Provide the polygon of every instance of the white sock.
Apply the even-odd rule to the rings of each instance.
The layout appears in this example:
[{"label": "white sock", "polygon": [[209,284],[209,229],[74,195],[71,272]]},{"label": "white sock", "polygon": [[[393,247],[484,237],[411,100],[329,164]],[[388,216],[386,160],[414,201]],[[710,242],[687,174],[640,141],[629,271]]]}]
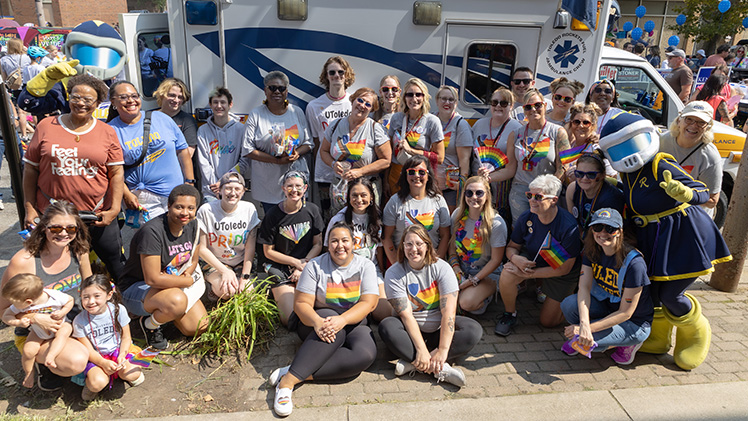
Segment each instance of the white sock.
[{"label": "white sock", "polygon": [[152,315],[146,319],[144,323],[144,324],[147,329],[153,330],[158,329],[158,327],[163,323],[159,323]]}]

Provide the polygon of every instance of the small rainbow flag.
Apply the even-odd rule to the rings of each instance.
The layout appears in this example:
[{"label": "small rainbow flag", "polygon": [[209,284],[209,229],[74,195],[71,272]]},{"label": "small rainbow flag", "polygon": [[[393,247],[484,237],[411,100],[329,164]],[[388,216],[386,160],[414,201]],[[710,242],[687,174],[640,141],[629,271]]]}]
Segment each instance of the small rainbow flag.
[{"label": "small rainbow flag", "polygon": [[135,354],[128,354],[127,357],[133,365],[144,367],[148,367],[156,356],[161,352],[149,347],[140,351]]},{"label": "small rainbow flag", "polygon": [[486,164],[491,166],[490,171],[494,171],[504,167],[508,161],[507,157],[500,149],[487,146],[483,146],[475,148],[475,152],[481,164]]},{"label": "small rainbow flag", "polygon": [[567,260],[571,257],[559,242],[553,238],[549,231],[538,253],[553,269],[557,269],[559,267]]},{"label": "small rainbow flag", "polygon": [[564,151],[559,152],[559,156],[561,163],[565,165],[574,162],[581,156],[585,149],[587,145],[582,145],[577,147],[568,149]]},{"label": "small rainbow flag", "polygon": [[361,285],[360,274],[356,274],[351,279],[345,280],[342,283],[338,284],[332,281],[332,277],[327,281],[326,296],[325,302],[334,307],[349,309],[359,301],[360,295],[360,287]]},{"label": "small rainbow flag", "polygon": [[540,162],[542,159],[546,158],[550,149],[550,145],[551,141],[550,138],[546,138],[541,141],[537,142],[534,148],[530,157],[530,161],[536,164]]}]

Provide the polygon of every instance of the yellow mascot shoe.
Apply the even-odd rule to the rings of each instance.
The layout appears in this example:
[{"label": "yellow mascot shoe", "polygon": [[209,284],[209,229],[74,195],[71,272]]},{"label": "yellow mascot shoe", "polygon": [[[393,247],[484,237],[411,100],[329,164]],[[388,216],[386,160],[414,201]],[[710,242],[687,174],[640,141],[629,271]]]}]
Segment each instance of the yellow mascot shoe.
[{"label": "yellow mascot shoe", "polygon": [[655,307],[653,321],[651,325],[651,332],[649,336],[645,341],[639,351],[640,352],[655,354],[665,354],[670,351],[672,338],[672,330],[673,326],[665,317],[661,307]]},{"label": "yellow mascot shoe", "polygon": [[708,354],[711,340],[711,329],[708,320],[703,316],[700,304],[696,298],[689,294],[684,295],[692,302],[692,308],[690,312],[683,316],[677,317],[670,314],[666,308],[663,308],[665,316],[676,328],[676,340],[675,349],[673,354],[675,363],[681,368],[685,370],[691,370],[697,367],[704,362]]}]

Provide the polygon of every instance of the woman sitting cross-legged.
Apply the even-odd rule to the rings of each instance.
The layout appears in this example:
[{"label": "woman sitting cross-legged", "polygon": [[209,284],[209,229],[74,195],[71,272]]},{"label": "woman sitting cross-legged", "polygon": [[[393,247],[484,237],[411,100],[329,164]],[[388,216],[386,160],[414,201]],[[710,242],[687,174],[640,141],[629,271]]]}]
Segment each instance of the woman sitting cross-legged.
[{"label": "woman sitting cross-legged", "polygon": [[456,315],[459,286],[453,271],[446,262],[438,258],[426,229],[420,225],[412,225],[406,228],[399,244],[397,262],[385,273],[385,287],[387,296],[397,315],[386,318],[379,325],[379,334],[385,344],[399,359],[395,367],[395,375],[400,376],[416,370],[433,375],[439,381],[445,381],[459,387],[465,386],[464,372],[446,363],[468,353],[482,337],[482,327],[473,319]]},{"label": "woman sitting cross-legged", "polygon": [[626,365],[633,361],[636,353],[650,334],[654,311],[650,290],[650,281],[647,275],[646,263],[641,253],[624,241],[622,216],[615,209],[603,208],[594,213],[590,224],[591,234],[586,237],[578,293],[567,297],[561,305],[565,318],[571,325],[566,327],[565,336],[570,340],[563,344],[562,350],[569,355],[575,355],[579,352],[571,346],[575,339],[584,347],[597,346],[592,350],[601,352],[611,347],[617,347],[611,357],[617,364]]},{"label": "woman sitting cross-legged", "polygon": [[294,296],[294,312],[291,317],[302,323],[289,322],[298,325],[297,333],[303,341],[291,365],[277,369],[270,376],[269,383],[276,387],[274,405],[274,412],[280,416],[288,416],[293,410],[291,395],[294,387],[303,381],[325,381],[349,378],[359,374],[374,362],[377,350],[371,330],[367,325],[367,316],[377,306],[378,290],[376,269],[372,261],[353,252],[353,228],[340,221],[331,228],[328,240],[329,252],[310,260],[306,265],[297,284]]}]

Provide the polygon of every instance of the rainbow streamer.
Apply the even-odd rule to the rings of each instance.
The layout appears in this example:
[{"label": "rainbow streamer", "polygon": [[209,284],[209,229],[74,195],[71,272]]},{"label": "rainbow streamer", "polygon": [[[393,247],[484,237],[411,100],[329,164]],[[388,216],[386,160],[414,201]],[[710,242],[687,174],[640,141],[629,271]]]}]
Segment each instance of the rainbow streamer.
[{"label": "rainbow streamer", "polygon": [[327,283],[326,294],[326,303],[334,307],[349,309],[359,301],[360,295],[360,287],[361,285],[360,274],[356,274],[351,279],[345,280],[341,283],[337,284],[330,279]]},{"label": "rainbow streamer", "polygon": [[500,149],[487,146],[480,146],[482,147],[475,148],[475,152],[481,164],[486,164],[492,167],[491,171],[494,171],[504,167],[508,161],[507,157]]},{"label": "rainbow streamer", "polygon": [[281,235],[292,241],[296,244],[309,232],[310,228],[310,224],[309,220],[304,222],[280,227],[279,232]]},{"label": "rainbow streamer", "polygon": [[530,161],[536,164],[538,164],[542,159],[546,158],[550,149],[550,145],[551,141],[550,138],[546,138],[536,144],[534,148],[530,157]]},{"label": "rainbow streamer", "polygon": [[130,360],[131,364],[136,365],[142,367],[149,367],[154,358],[159,355],[160,351],[159,351],[149,347],[140,351],[135,354],[128,354],[127,357]]},{"label": "rainbow streamer", "polygon": [[583,145],[563,151],[559,152],[560,162],[565,165],[574,162],[581,156],[585,149],[587,145]]},{"label": "rainbow streamer", "polygon": [[559,242],[553,238],[549,231],[538,254],[555,270],[559,267],[567,260],[571,257]]}]

